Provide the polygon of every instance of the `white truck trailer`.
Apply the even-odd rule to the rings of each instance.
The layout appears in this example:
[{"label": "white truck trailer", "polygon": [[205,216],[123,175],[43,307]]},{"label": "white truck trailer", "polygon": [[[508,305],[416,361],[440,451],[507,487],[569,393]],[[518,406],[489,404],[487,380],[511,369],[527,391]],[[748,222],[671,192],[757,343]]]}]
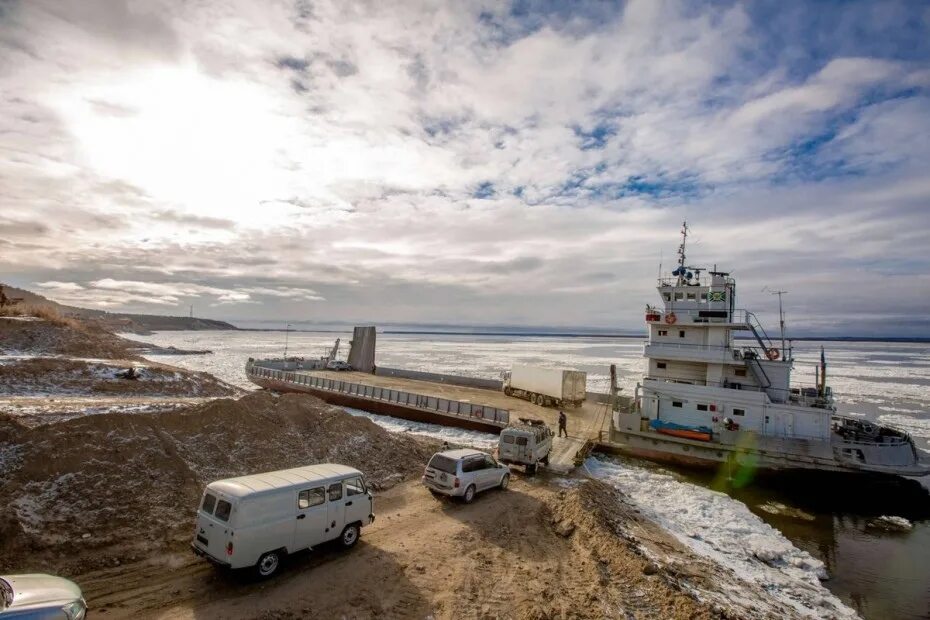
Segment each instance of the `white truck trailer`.
[{"label": "white truck trailer", "polygon": [[581,406],[586,397],[586,372],[567,369],[554,369],[528,365],[514,364],[510,372],[503,372],[503,390],[506,395],[528,400],[538,405],[564,408]]}]

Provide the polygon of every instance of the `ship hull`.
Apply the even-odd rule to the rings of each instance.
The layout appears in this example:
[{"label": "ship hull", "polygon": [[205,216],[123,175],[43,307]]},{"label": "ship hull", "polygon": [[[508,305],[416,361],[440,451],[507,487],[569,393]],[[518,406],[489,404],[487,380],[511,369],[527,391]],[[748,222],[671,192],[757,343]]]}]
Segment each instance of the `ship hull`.
[{"label": "ship hull", "polygon": [[810,445],[814,442],[798,443],[799,451],[790,451],[779,448],[783,441],[771,442],[763,441],[754,445],[695,440],[669,436],[650,431],[620,430],[615,429],[610,432],[609,438],[598,443],[595,449],[602,452],[622,454],[653,461],[690,467],[719,470],[722,466],[734,470],[748,470],[762,472],[783,472],[801,470],[853,474],[868,474],[882,476],[926,476],[930,471],[925,463],[907,467],[856,466],[837,461],[833,456],[833,447],[825,442],[816,442],[822,445]]}]

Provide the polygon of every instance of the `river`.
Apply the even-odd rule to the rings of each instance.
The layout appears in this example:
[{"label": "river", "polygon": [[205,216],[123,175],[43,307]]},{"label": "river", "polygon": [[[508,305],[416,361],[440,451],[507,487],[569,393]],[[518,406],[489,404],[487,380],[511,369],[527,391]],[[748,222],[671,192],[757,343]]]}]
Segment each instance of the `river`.
[{"label": "river", "polygon": [[[849,483],[814,475],[780,477],[737,488],[715,475],[620,459],[602,459],[605,466],[635,471],[626,481],[641,480],[653,475],[680,482],[675,491],[693,498],[703,496],[694,485],[727,493],[736,502],[724,505],[735,515],[740,502],[802,550],[823,562],[830,577],[823,585],[867,620],[891,619],[912,620],[930,618],[930,501],[925,480],[867,486],[858,481]],[[382,366],[492,378],[515,363],[570,366],[588,372],[588,390],[607,391],[609,364],[617,364],[620,385],[630,395],[643,370],[641,338],[493,336],[430,334],[378,334],[377,363]],[[800,384],[812,384],[822,345],[828,361],[828,381],[837,397],[839,412],[892,424],[909,431],[922,449],[930,450],[930,343],[822,342],[795,342],[795,377]],[[160,332],[147,337],[129,336],[164,346],[212,350],[214,354],[201,356],[158,356],[159,360],[198,370],[205,370],[233,384],[251,389],[243,371],[246,358],[281,357],[286,342],[289,354],[316,358],[328,352],[337,336],[348,344],[350,332],[199,331],[195,332]],[[446,430],[415,427],[398,421],[380,420],[382,425],[436,436]],[[905,517],[911,524],[911,529],[885,529],[881,516]],[[473,437],[473,444],[488,440]]]}]

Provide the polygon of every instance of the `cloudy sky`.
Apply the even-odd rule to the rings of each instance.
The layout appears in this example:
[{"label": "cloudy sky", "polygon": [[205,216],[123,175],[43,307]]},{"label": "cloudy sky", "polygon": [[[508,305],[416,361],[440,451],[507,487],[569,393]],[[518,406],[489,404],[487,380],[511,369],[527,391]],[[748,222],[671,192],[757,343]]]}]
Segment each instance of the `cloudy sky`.
[{"label": "cloudy sky", "polygon": [[67,303],[118,310],[198,315],[230,319],[408,322],[640,328],[644,304],[658,301],[654,286],[660,260],[671,263],[683,219],[694,229],[689,262],[728,268],[738,279],[741,304],[772,314],[777,302],[765,289],[783,289],[794,333],[928,334],[930,307],[930,5],[922,2],[507,2],[126,1],[0,0],[0,279]]}]

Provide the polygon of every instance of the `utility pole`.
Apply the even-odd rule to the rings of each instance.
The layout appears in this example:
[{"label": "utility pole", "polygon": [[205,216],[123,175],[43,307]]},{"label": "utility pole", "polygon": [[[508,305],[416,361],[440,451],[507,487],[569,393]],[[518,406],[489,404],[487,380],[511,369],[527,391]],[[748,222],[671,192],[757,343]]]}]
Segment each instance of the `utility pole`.
[{"label": "utility pole", "polygon": [[193,304],[191,304],[190,307],[190,318],[193,318]]},{"label": "utility pole", "polygon": [[287,368],[287,360],[288,340],[290,323],[286,323],[285,332],[285,338],[284,357],[284,361],[285,371]]}]

